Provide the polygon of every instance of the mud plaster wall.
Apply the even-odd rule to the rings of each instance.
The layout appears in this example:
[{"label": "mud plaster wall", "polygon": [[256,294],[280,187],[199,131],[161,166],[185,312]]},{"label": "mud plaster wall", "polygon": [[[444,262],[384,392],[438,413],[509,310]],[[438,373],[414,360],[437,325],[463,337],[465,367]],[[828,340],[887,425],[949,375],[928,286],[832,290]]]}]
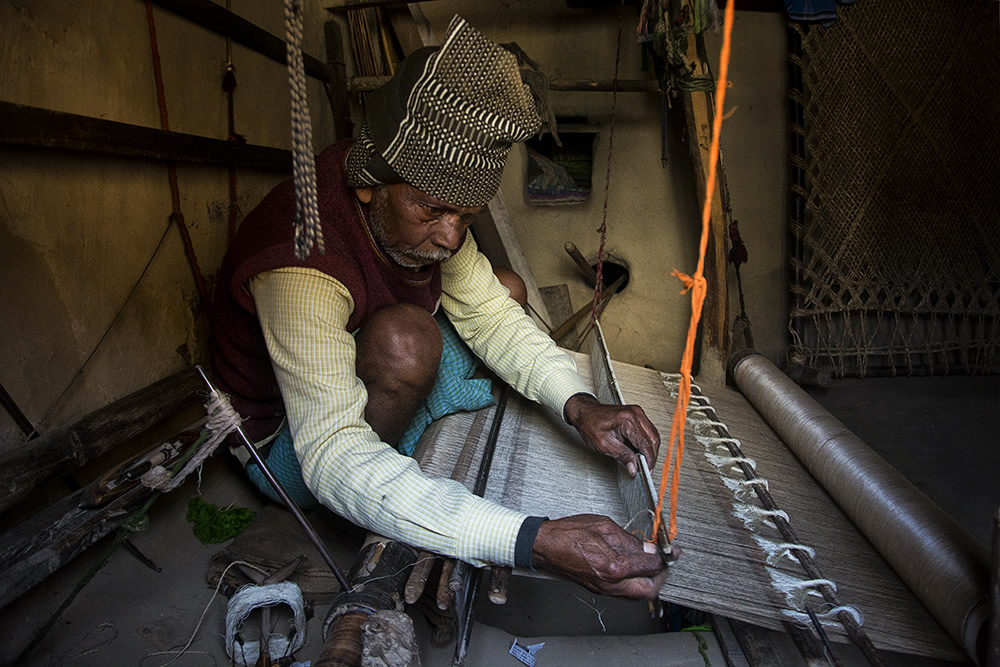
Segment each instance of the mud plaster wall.
[{"label": "mud plaster wall", "polygon": [[[611,301],[601,321],[613,356],[616,360],[673,371],[678,370],[690,314],[690,301],[670,272],[675,268],[689,274],[695,271],[701,214],[683,132],[670,131],[667,166],[661,166],[660,97],[653,93],[618,93],[616,102],[607,217],[607,251],[626,260],[631,270],[631,284]],[[785,113],[785,20],[779,13],[737,12],[727,109],[737,109],[723,129],[723,152],[733,206],[751,261],[741,269],[748,314],[753,323],[756,348],[777,363],[783,362],[787,301],[784,284],[786,162]],[[613,97],[610,92],[552,92],[549,101],[558,116],[583,116],[597,127],[591,200],[577,206],[531,207],[524,196],[526,157],[523,147],[515,147],[504,174],[503,193],[519,240],[539,286],[568,284],[574,310],[586,304],[594,295],[564,250],[564,242],[573,241],[587,259],[596,259],[604,200]],[[459,13],[497,43],[515,41],[550,77],[606,80],[614,78],[618,24],[617,7],[574,9],[557,0],[512,0],[485,4],[446,0],[420,5],[439,38],[453,15]],[[640,47],[635,38],[636,7],[625,6],[619,78],[646,79],[653,75],[643,69]],[[721,34],[711,33],[706,41],[716,73]],[[735,276],[729,276],[731,318],[739,313]],[[669,113],[673,126],[683,125],[683,112],[679,101]]]},{"label": "mud plaster wall", "polygon": [[[191,364],[207,360],[207,319],[175,225],[170,225],[171,201],[167,167],[160,162],[76,153],[4,147],[0,161],[0,382],[39,432],[70,424],[85,414]],[[61,2],[54,0],[31,0],[0,3],[0,100],[150,127],[160,127],[145,4],[132,0]],[[153,7],[171,130],[221,139],[227,138],[226,100],[220,84],[226,63],[226,42],[221,37],[167,11]],[[233,43],[232,56],[236,70],[235,127],[250,143],[285,148],[290,147],[287,73],[284,66]],[[226,246],[229,205],[227,168],[180,163],[177,167],[181,205],[210,294]],[[230,9],[277,35],[284,35],[282,3],[232,0]],[[238,202],[242,212],[248,212],[283,174],[238,170]],[[320,84],[310,78],[310,102],[314,111],[314,143],[321,148],[332,139],[329,106]],[[308,1],[304,51],[324,61],[323,22],[328,16],[318,2]],[[0,411],[0,446],[23,441],[23,435],[5,411]]]}]

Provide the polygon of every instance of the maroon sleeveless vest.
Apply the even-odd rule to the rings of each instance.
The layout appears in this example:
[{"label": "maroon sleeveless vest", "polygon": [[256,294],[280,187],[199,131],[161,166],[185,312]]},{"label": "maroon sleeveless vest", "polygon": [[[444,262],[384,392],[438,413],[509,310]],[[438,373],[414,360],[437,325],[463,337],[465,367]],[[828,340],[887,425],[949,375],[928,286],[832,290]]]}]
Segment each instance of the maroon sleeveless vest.
[{"label": "maroon sleeveless vest", "polygon": [[354,190],[347,185],[343,165],[353,140],[346,140],[328,147],[316,160],[318,205],[326,251],[321,254],[315,247],[307,259],[299,262],[294,255],[295,192],[292,178],[278,184],[243,221],[219,271],[214,308],[214,335],[213,366],[220,389],[230,395],[233,406],[247,421],[243,424],[251,438],[258,440],[275,431],[285,412],[248,284],[255,275],[276,268],[301,266],[320,270],[345,285],[355,302],[346,330],[354,331],[379,309],[398,303],[411,303],[434,313],[441,295],[439,264],[435,264],[416,272],[403,268],[384,255],[369,232],[366,221],[368,208],[357,200]]}]

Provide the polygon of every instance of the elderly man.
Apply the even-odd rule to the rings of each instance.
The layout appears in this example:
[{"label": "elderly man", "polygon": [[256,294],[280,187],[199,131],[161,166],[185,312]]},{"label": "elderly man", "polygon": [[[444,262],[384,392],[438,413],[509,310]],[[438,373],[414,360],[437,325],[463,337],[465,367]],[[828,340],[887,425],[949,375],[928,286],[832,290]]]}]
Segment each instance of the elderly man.
[{"label": "elderly man", "polygon": [[631,445],[655,461],[660,436],[639,407],[601,406],[579,379],[573,361],[533,324],[495,275],[467,229],[473,218],[496,193],[509,148],[536,132],[541,123],[530,90],[522,83],[515,58],[456,16],[441,47],[422,49],[406,59],[390,82],[367,98],[367,120],[357,140],[336,143],[317,158],[317,190],[324,248],[298,261],[293,238],[294,190],[290,181],[280,184],[244,221],[220,272],[216,310],[216,375],[287,487],[305,505],[315,499],[338,514],[381,535],[479,565],[496,564],[543,568],[578,582],[595,592],[639,598],[653,598],[666,576],[660,555],[605,517],[584,514],[555,520],[527,516],[475,496],[455,481],[427,478],[406,454],[426,423],[430,399],[456,407],[473,407],[462,395],[469,373],[461,358],[469,350],[524,396],[554,409],[579,431],[583,444],[615,459],[635,475],[638,461]]}]

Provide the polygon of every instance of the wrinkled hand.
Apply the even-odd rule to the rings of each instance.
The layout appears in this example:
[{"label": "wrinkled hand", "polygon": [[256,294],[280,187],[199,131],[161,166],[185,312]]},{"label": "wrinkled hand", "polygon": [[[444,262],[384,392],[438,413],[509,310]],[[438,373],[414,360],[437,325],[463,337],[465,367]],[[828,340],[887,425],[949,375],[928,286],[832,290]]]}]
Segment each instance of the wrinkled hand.
[{"label": "wrinkled hand", "polygon": [[623,406],[601,404],[595,397],[588,394],[576,394],[567,401],[565,408],[567,419],[578,431],[588,447],[615,459],[626,468],[632,477],[639,471],[636,449],[645,456],[650,469],[654,467],[660,443],[659,433],[640,406],[633,405]]},{"label": "wrinkled hand", "polygon": [[654,544],[644,543],[634,536],[626,532],[608,517],[597,515],[576,515],[542,523],[535,541],[532,554],[534,566],[561,575],[583,586],[594,593],[640,599],[654,599],[666,578],[667,569]]}]

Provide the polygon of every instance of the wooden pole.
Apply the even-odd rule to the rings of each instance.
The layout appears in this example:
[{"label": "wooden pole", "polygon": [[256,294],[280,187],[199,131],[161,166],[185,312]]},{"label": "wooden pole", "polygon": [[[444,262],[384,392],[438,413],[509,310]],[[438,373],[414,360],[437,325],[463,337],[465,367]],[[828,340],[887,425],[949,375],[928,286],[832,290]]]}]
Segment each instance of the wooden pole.
[{"label": "wooden pole", "polygon": [[[725,240],[727,232],[723,211],[721,193],[725,186],[725,176],[720,166],[717,172],[717,184],[712,197],[710,230],[703,273],[707,283],[707,292],[702,314],[702,343],[699,373],[712,378],[724,378],[728,346],[728,294],[727,290]],[[699,211],[703,203],[708,181],[713,113],[713,97],[710,91],[690,91],[682,93],[692,161],[697,188]],[[692,31],[688,33],[687,56],[697,72],[706,72],[708,68],[700,54],[704,51],[703,39]]]},{"label": "wooden pole", "polygon": [[[582,307],[565,322],[557,327],[550,335],[553,340],[558,342],[561,338],[567,334],[586,316],[593,313],[593,304],[589,302]],[[605,305],[627,278],[627,274],[621,276],[613,283],[609,286],[603,288],[604,293],[602,301]]]},{"label": "wooden pole", "polygon": [[397,6],[414,2],[429,2],[434,0],[333,0],[325,3],[326,8],[330,13],[342,12],[354,9],[362,9],[372,7],[388,7]]},{"label": "wooden pole", "polygon": [[328,65],[330,73],[330,99],[333,116],[335,140],[350,138],[353,133],[353,123],[351,119],[344,44],[344,39],[339,25],[334,19],[326,22],[324,26]]},{"label": "wooden pole", "polygon": [[141,485],[137,485],[98,510],[81,509],[78,504],[85,493],[82,489],[56,502],[37,514],[24,521],[0,537],[0,609],[19,597],[124,523],[129,512],[150,498],[155,491]]},{"label": "wooden pole", "polygon": [[198,392],[205,387],[193,366],[150,385],[88,415],[69,428],[60,429],[24,443],[0,455],[0,504],[0,513],[11,508],[50,478],[65,474],[110,451],[123,442],[139,435],[199,400]]}]

